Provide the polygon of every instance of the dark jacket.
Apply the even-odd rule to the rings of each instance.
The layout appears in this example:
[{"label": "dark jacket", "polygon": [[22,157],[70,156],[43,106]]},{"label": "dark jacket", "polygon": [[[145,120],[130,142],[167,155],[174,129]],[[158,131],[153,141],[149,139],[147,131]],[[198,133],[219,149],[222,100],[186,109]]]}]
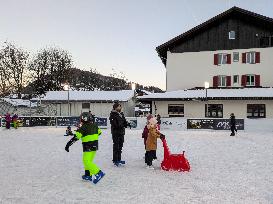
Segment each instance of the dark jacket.
[{"label": "dark jacket", "polygon": [[236,127],[236,123],[235,116],[231,116],[230,119],[230,124],[231,128],[235,128]]},{"label": "dark jacket", "polygon": [[144,138],[144,145],[146,145],[146,141],[148,136],[149,131],[147,126],[147,124],[144,128],[142,135],[142,138]]},{"label": "dark jacket", "polygon": [[160,125],[161,125],[161,116],[157,116],[157,122],[158,120],[157,124]]},{"label": "dark jacket", "polygon": [[125,134],[125,129],[128,125],[128,123],[125,118],[123,113],[122,112],[120,113],[115,110],[112,110],[110,114],[109,120],[111,125],[111,131],[112,135],[118,136],[119,135],[124,136]]}]

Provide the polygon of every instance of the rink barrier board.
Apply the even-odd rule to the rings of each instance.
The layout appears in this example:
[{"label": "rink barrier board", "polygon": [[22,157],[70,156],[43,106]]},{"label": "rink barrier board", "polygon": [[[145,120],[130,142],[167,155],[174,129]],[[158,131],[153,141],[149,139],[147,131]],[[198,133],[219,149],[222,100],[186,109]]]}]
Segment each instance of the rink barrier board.
[{"label": "rink barrier board", "polygon": [[[187,129],[204,129],[221,130],[230,130],[230,119],[187,119]],[[236,126],[237,130],[244,130],[244,119],[236,119]]]},{"label": "rink barrier board", "polygon": [[[55,117],[45,116],[32,116],[34,117],[26,116],[19,116],[18,119],[20,128],[21,127],[25,127],[44,126],[76,126],[80,123],[80,118],[71,116],[72,117],[59,116]],[[108,127],[108,118],[104,117],[95,117],[95,123],[97,123],[99,127],[106,128]],[[127,118],[127,121],[130,123],[132,128],[137,128],[137,119],[135,118]],[[5,119],[1,117],[0,126],[5,127]]]},{"label": "rink barrier board", "polygon": [[[196,119],[196,118],[189,119],[183,118],[162,118],[161,129],[185,130],[189,129],[193,130],[196,129],[227,130],[231,129],[229,123],[230,119],[200,118]],[[69,116],[59,116],[55,117],[45,116],[19,116],[20,121],[19,126],[23,127],[40,126],[76,126],[79,122],[79,117]],[[126,117],[127,121],[130,122],[132,128],[137,129],[143,129],[147,121],[145,117]],[[95,117],[95,121],[99,127],[104,128],[110,128],[109,120],[105,117]],[[245,123],[244,119],[236,119],[236,126],[238,130],[245,130]],[[6,119],[2,118],[1,125],[3,128],[5,125],[5,120]]]}]

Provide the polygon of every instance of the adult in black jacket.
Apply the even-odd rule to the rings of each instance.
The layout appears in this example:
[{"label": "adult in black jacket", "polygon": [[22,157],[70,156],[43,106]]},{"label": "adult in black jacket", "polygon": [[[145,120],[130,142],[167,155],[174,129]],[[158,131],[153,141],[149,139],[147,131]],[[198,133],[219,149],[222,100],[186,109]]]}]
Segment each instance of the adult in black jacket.
[{"label": "adult in black jacket", "polygon": [[235,136],[235,130],[237,133],[236,125],[236,121],[234,113],[231,113],[230,116],[230,121],[231,135],[229,136]]},{"label": "adult in black jacket", "polygon": [[121,160],[121,155],[124,141],[125,129],[126,127],[130,126],[126,120],[123,113],[121,111],[122,108],[121,105],[122,104],[116,103],[113,105],[113,109],[110,114],[109,121],[110,119],[112,137],[113,143],[113,160],[114,165],[118,166],[125,163],[126,162]]}]

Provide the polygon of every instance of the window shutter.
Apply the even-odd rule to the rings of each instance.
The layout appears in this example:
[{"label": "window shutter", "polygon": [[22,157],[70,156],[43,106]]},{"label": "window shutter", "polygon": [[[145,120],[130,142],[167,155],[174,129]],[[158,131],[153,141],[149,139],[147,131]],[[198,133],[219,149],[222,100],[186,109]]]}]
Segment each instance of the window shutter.
[{"label": "window shutter", "polygon": [[213,87],[218,87],[218,76],[213,76]]},{"label": "window shutter", "polygon": [[228,76],[226,77],[227,81],[227,86],[231,86],[231,76]]},{"label": "window shutter", "polygon": [[246,63],[246,53],[242,53],[242,63]]},{"label": "window shutter", "polygon": [[260,75],[255,75],[255,85],[256,87],[260,86]]},{"label": "window shutter", "polygon": [[247,76],[246,75],[242,75],[241,81],[241,85],[244,86],[246,86]]},{"label": "window shutter", "polygon": [[256,52],[255,55],[255,63],[260,63],[260,52]]},{"label": "window shutter", "polygon": [[214,65],[218,65],[218,54],[214,54]]},{"label": "window shutter", "polygon": [[227,54],[227,64],[231,64],[231,54]]}]

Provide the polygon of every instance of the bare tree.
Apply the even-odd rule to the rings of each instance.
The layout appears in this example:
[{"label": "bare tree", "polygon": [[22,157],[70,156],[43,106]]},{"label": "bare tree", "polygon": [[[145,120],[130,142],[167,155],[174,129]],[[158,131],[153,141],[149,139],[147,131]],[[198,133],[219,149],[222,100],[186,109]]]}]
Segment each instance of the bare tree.
[{"label": "bare tree", "polygon": [[63,89],[62,84],[65,80],[66,81],[69,75],[69,72],[72,66],[72,58],[70,54],[66,51],[58,48],[46,48],[39,51],[32,61],[29,68],[34,78],[33,86],[36,93],[39,94],[43,94],[47,91],[54,91]]},{"label": "bare tree", "polygon": [[5,42],[3,47],[0,51],[0,73],[1,87],[0,85],[2,95],[5,95],[11,92],[18,94],[18,98],[21,98],[22,90],[27,81],[28,63],[28,61],[29,53],[13,44],[8,42]]}]

